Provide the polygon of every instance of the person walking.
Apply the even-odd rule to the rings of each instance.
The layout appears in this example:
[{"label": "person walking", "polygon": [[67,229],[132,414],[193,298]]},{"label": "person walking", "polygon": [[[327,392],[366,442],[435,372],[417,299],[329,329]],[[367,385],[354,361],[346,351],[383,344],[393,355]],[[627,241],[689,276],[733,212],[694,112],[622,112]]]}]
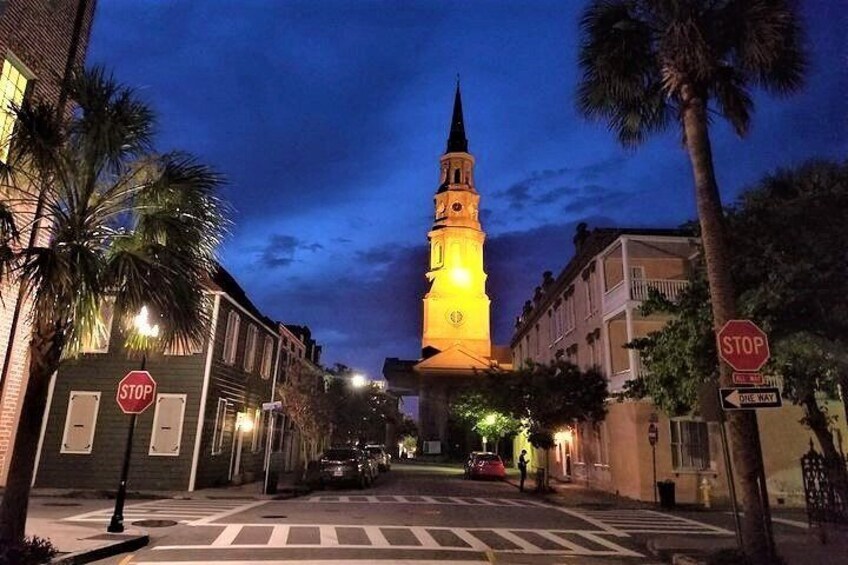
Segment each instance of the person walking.
[{"label": "person walking", "polygon": [[520,454],[518,464],[518,468],[520,472],[520,492],[524,492],[524,486],[527,475],[527,450],[522,450]]}]

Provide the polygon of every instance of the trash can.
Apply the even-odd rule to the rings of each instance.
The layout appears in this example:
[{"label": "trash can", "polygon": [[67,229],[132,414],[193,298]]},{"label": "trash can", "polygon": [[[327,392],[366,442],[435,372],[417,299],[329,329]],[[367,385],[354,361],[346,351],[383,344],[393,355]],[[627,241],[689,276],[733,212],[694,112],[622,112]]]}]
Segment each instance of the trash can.
[{"label": "trash can", "polygon": [[675,507],[675,483],[671,480],[665,480],[656,482],[660,504],[662,508],[670,509]]}]

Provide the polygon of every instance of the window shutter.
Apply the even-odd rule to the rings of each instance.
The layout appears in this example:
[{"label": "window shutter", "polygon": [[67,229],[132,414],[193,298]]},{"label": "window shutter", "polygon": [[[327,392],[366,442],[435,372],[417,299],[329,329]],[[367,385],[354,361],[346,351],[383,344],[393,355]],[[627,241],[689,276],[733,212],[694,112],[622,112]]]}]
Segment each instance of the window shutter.
[{"label": "window shutter", "polygon": [[100,391],[70,391],[69,401],[61,448],[59,452],[70,454],[88,454],[92,453],[93,440],[99,408]]},{"label": "window shutter", "polygon": [[180,451],[181,437],[186,400],[186,394],[158,394],[157,398],[149,451],[150,456],[178,456]]}]

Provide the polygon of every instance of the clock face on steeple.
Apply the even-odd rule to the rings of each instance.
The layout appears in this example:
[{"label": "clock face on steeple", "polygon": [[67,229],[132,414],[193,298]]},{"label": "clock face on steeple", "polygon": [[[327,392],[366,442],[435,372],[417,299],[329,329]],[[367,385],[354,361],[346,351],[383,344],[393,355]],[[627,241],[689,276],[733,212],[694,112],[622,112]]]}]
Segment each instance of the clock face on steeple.
[{"label": "clock face on steeple", "polygon": [[456,202],[452,204],[451,208],[453,212],[458,213],[462,211],[463,207],[461,203],[457,202]]}]

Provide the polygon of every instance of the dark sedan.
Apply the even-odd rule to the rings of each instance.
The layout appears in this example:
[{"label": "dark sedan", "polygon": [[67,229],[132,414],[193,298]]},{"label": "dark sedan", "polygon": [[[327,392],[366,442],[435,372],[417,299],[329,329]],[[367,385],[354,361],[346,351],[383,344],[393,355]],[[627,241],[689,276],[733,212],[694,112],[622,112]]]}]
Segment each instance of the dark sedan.
[{"label": "dark sedan", "polygon": [[365,488],[371,485],[372,478],[367,454],[357,448],[333,448],[326,451],[322,456],[319,463],[320,469],[320,481],[322,485],[331,484],[354,484],[360,488]]}]

